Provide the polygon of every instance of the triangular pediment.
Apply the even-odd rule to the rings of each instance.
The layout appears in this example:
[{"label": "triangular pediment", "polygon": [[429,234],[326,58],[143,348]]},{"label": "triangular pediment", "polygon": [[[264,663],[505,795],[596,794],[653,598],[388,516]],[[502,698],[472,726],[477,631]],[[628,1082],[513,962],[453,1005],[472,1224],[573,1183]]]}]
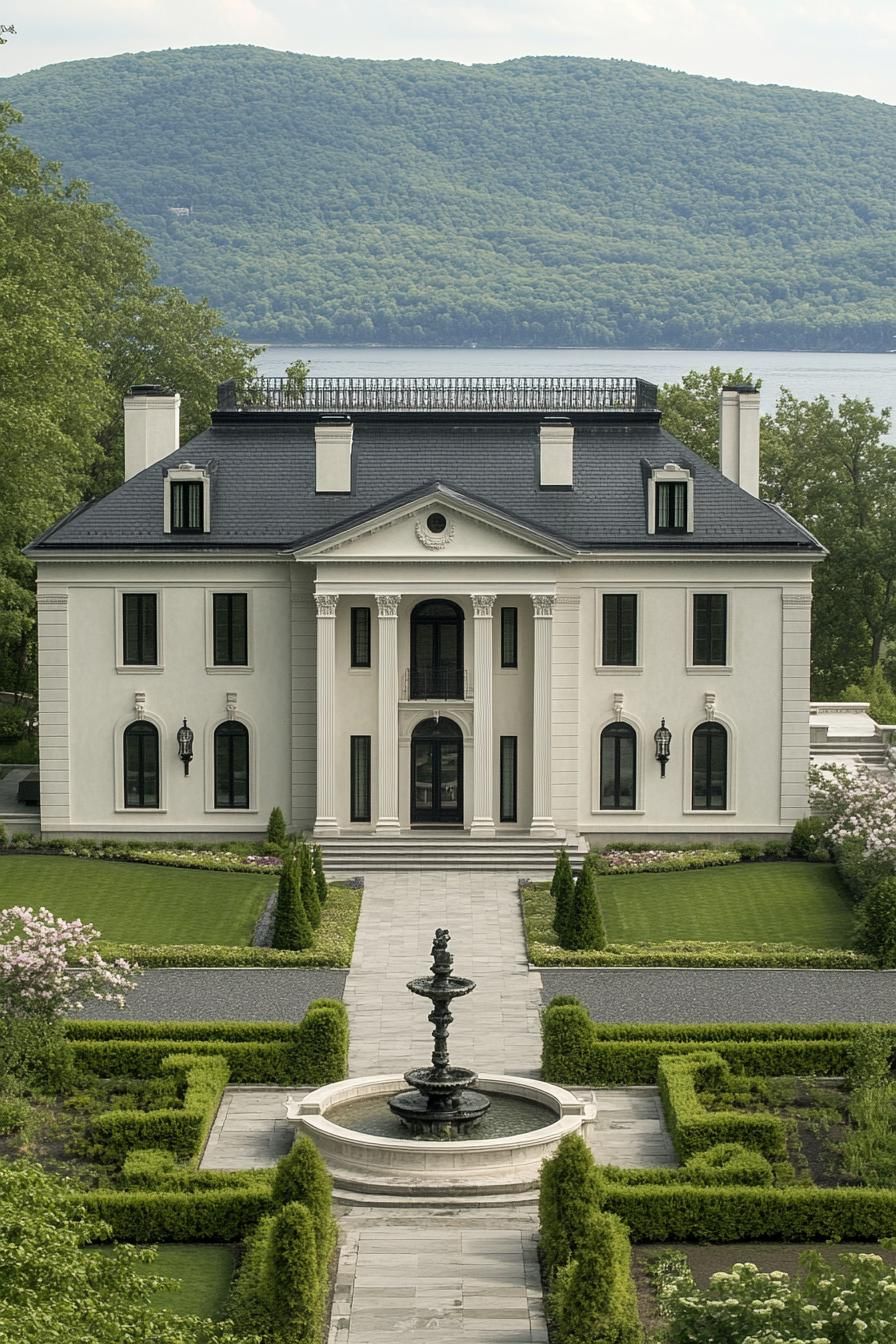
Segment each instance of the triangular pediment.
[{"label": "triangular pediment", "polygon": [[452,560],[522,560],[567,558],[574,552],[566,543],[447,487],[436,485],[412,498],[391,502],[375,513],[366,513],[290,551],[298,559],[359,560],[436,560],[442,557]]}]

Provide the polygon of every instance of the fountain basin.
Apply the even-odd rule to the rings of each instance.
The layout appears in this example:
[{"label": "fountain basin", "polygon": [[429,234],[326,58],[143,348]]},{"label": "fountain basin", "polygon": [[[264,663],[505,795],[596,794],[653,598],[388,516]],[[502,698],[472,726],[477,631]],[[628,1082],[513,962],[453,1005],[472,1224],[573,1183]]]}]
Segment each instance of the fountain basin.
[{"label": "fountain basin", "polygon": [[383,1137],[348,1128],[328,1118],[328,1112],[355,1100],[379,1099],[388,1112],[388,1099],[406,1086],[402,1074],[360,1077],[325,1086],[307,1095],[297,1108],[297,1129],[311,1138],[324,1159],[338,1190],[362,1193],[438,1197],[480,1194],[513,1194],[537,1188],[540,1166],[567,1134],[578,1132],[594,1114],[594,1107],[564,1089],[537,1080],[503,1075],[479,1074],[478,1090],[488,1095],[518,1097],[545,1107],[547,1123],[526,1132],[485,1139],[457,1138],[449,1142],[413,1138]]}]

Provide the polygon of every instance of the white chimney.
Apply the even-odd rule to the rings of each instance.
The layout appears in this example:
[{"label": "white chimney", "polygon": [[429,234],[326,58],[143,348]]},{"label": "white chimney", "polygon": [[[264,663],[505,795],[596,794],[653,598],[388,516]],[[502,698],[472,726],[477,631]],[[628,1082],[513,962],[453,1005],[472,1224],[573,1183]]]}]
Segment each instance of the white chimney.
[{"label": "white chimney", "polygon": [[124,477],[126,481],[178,450],[180,446],[179,429],[180,395],[168,392],[158,385],[137,385],[124,397]]},{"label": "white chimney", "polygon": [[352,455],[353,425],[348,417],[333,416],[315,424],[316,493],[350,493],[352,486]]},{"label": "white chimney", "polygon": [[573,449],[574,427],[570,422],[559,420],[543,422],[540,426],[540,466],[539,483],[542,488],[560,488],[571,489],[573,485]]},{"label": "white chimney", "polygon": [[760,406],[759,392],[752,385],[725,385],[722,390],[720,404],[719,435],[720,467],[722,474],[755,497],[759,497],[759,440]]}]

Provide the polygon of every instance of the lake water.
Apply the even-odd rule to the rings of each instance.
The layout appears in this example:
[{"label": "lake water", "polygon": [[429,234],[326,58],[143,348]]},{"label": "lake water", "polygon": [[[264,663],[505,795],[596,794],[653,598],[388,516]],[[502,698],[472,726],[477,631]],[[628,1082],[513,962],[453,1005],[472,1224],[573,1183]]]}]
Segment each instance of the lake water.
[{"label": "lake water", "polygon": [[842,395],[870,399],[876,408],[896,405],[896,354],[848,354],[705,350],[659,350],[572,348],[501,349],[477,348],[332,347],[269,345],[258,361],[259,372],[271,376],[282,375],[287,365],[300,357],[310,363],[312,376],[610,376],[621,375],[638,376],[657,384],[675,381],[691,369],[705,370],[719,364],[726,372],[741,367],[762,381],[762,410],[772,412],[781,386],[787,388],[802,400],[822,395],[837,403]]}]

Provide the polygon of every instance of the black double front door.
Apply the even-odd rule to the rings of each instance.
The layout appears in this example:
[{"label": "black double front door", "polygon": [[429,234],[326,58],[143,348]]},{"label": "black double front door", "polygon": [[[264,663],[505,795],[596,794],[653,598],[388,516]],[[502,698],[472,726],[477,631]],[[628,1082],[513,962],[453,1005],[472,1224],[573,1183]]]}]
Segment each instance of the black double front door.
[{"label": "black double front door", "polygon": [[427,720],[417,726],[412,737],[411,768],[411,821],[415,824],[448,824],[461,825],[463,821],[463,741],[461,731],[453,721],[442,718]]}]

